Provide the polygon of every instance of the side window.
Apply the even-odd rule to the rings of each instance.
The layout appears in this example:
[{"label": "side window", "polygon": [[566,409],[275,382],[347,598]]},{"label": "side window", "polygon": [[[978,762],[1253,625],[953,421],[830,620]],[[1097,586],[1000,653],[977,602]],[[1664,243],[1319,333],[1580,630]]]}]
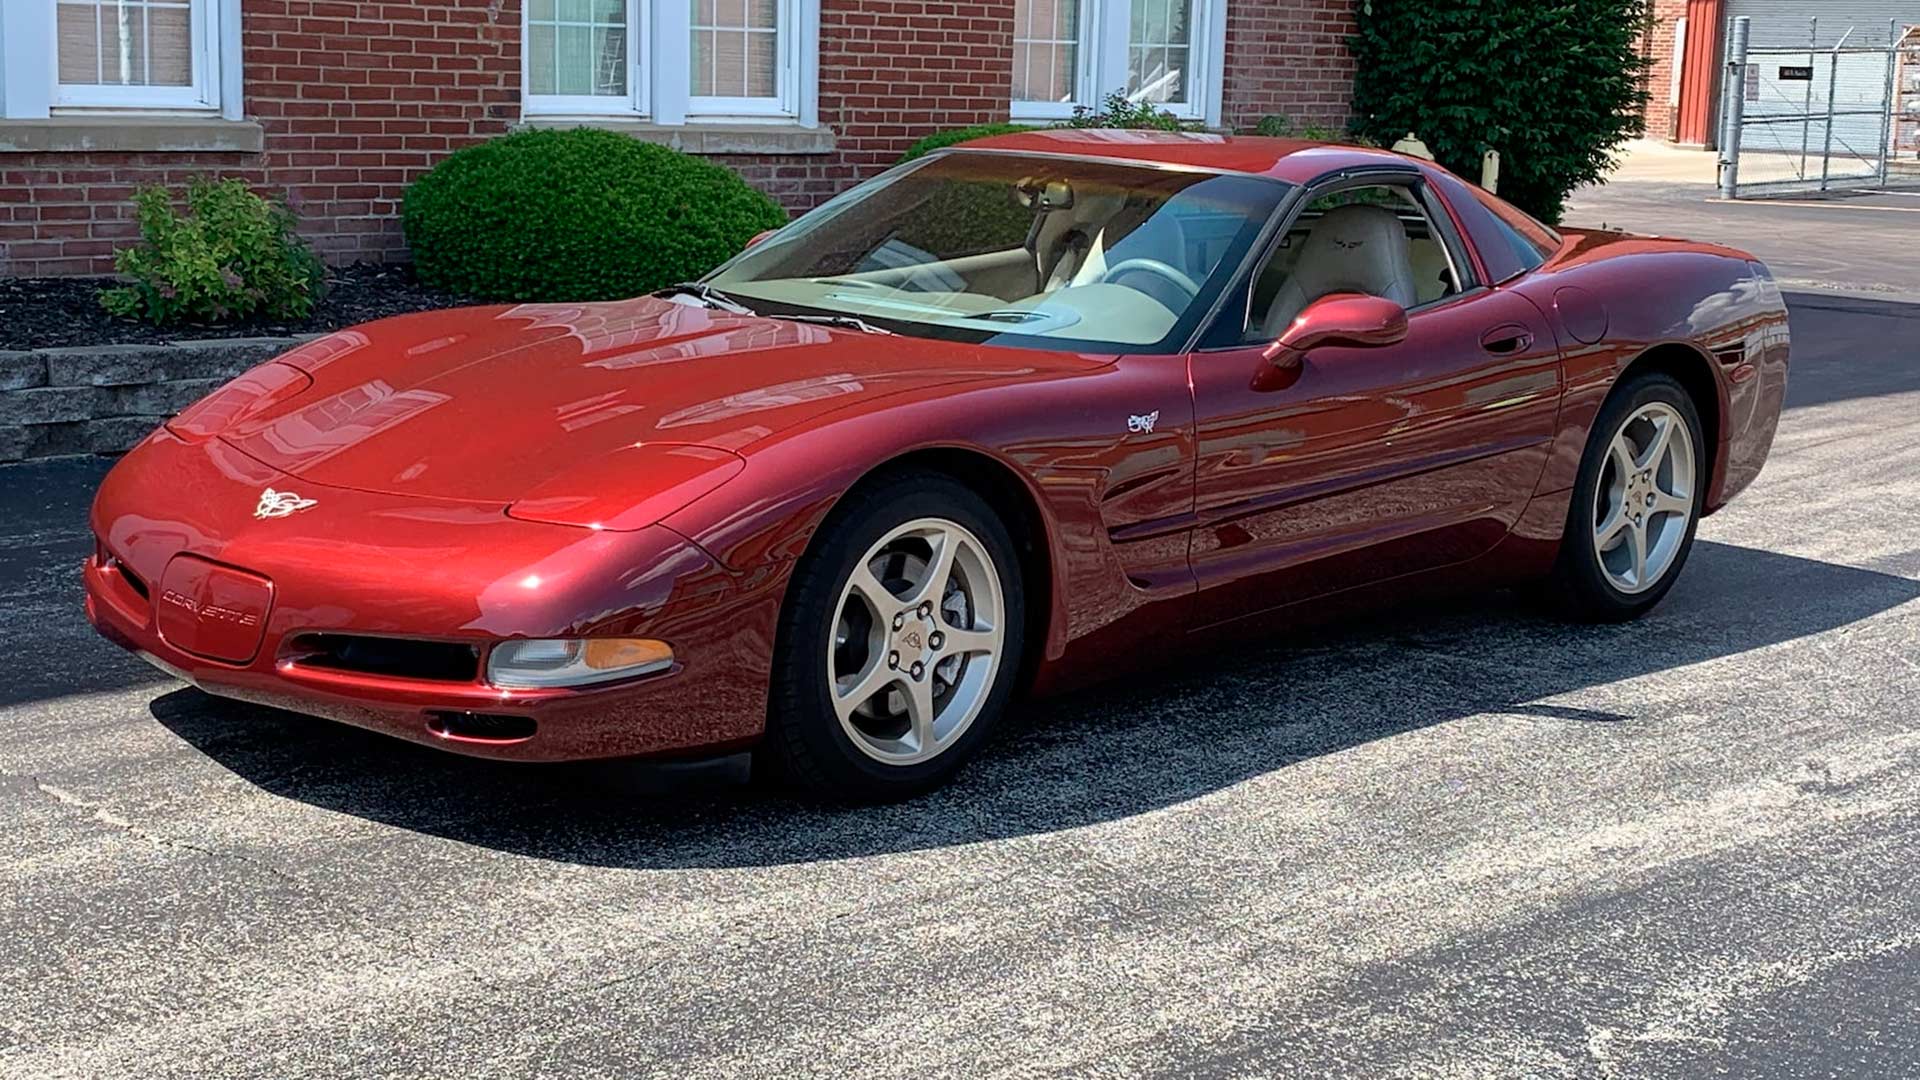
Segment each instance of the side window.
[{"label": "side window", "polygon": [[1309,303],[1333,292],[1359,292],[1391,299],[1408,308],[1416,308],[1462,291],[1463,281],[1446,244],[1413,191],[1400,183],[1345,187],[1310,200],[1273,249],[1253,283],[1244,340],[1250,342],[1273,340]]},{"label": "side window", "polygon": [[1473,194],[1489,212],[1497,231],[1511,248],[1525,270],[1530,270],[1542,264],[1548,256],[1558,249],[1561,239],[1559,235],[1524,212],[1478,188],[1473,188]]}]

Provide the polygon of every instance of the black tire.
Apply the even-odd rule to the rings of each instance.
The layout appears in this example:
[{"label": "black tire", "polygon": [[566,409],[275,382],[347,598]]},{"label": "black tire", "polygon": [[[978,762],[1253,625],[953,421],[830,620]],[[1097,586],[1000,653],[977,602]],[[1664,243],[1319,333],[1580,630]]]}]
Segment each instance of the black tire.
[{"label": "black tire", "polygon": [[[782,610],[777,637],[766,736],[756,752],[755,773],[815,795],[850,802],[879,802],[909,797],[945,783],[974,755],[998,722],[1013,691],[1023,654],[1025,615],[1020,564],[1010,533],[993,508],[973,490],[942,474],[903,473],[854,490],[831,512],[796,568]],[[824,656],[835,632],[841,594],[861,557],[897,526],[926,517],[943,518],[965,527],[987,549],[998,577],[1003,606],[1003,646],[981,710],[959,736],[930,760],[909,764],[891,764],[877,760],[854,745],[834,710]]]},{"label": "black tire", "polygon": [[[1713,448],[1705,445],[1697,408],[1685,388],[1668,374],[1651,372],[1629,378],[1614,389],[1594,420],[1574,486],[1568,516],[1547,597],[1562,616],[1583,622],[1620,622],[1634,619],[1659,603],[1679,577],[1693,545],[1710,471]],[[1627,419],[1655,401],[1670,406],[1684,420],[1694,453],[1693,505],[1679,547],[1667,569],[1645,591],[1629,592],[1616,587],[1605,573],[1593,537],[1596,490],[1605,472],[1610,444]]]}]

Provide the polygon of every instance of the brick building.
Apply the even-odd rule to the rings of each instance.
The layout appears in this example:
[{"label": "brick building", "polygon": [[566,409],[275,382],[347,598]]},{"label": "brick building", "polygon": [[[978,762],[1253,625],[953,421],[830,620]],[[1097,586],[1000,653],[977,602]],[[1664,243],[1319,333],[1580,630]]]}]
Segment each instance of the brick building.
[{"label": "brick building", "polygon": [[1006,119],[1058,118],[1119,88],[1210,126],[1244,128],[1273,113],[1303,124],[1344,124],[1352,67],[1343,42],[1352,29],[1353,0],[626,0],[0,0],[0,276],[107,272],[113,248],[135,235],[128,198],[136,186],[206,174],[236,175],[287,199],[330,262],[403,257],[397,211],[406,185],[450,150],[525,125],[603,125],[715,158],[797,211],[893,163],[911,141],[933,130]]}]

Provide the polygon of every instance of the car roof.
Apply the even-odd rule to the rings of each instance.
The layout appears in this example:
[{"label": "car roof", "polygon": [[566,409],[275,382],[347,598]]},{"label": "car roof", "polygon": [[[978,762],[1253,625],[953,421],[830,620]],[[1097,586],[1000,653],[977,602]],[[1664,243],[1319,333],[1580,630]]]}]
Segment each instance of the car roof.
[{"label": "car roof", "polygon": [[1016,151],[1127,160],[1150,164],[1174,165],[1266,176],[1292,183],[1305,183],[1333,170],[1371,165],[1424,165],[1428,163],[1386,150],[1303,140],[1193,132],[1168,132],[1155,130],[1048,128],[972,140],[951,149],[961,151],[983,150]]}]

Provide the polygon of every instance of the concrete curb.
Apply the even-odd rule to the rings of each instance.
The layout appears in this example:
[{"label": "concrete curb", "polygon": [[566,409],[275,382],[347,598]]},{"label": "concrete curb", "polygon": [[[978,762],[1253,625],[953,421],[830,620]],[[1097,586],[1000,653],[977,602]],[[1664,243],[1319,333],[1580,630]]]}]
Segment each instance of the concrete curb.
[{"label": "concrete curb", "polygon": [[108,453],[126,450],[168,418],[228,379],[311,338],[305,336],[288,338],[244,338],[193,340],[153,345],[105,345],[0,352],[0,463],[71,454]]}]

